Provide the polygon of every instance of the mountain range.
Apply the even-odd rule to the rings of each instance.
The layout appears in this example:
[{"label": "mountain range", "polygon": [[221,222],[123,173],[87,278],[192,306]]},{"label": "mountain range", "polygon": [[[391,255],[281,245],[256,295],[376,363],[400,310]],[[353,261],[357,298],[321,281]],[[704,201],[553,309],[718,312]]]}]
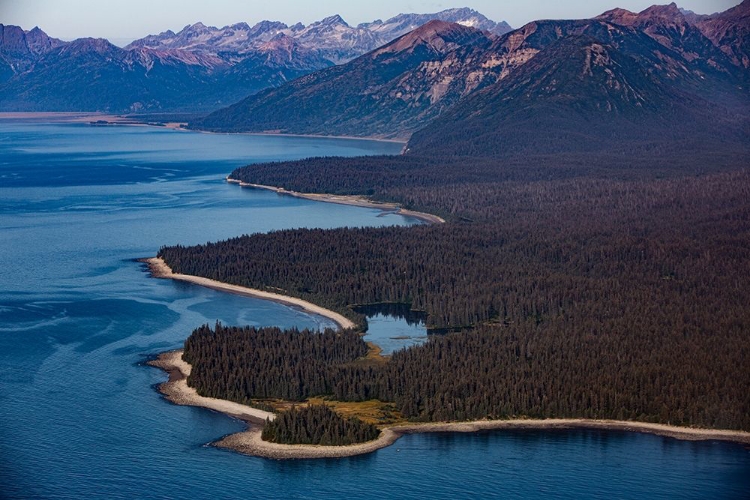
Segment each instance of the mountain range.
[{"label": "mountain range", "polygon": [[217,28],[195,23],[176,33],[169,31],[136,40],[124,48],[117,47],[106,40],[87,38],[66,42],[48,36],[38,28],[26,31],[16,26],[0,26],[0,111],[86,111],[131,112],[174,111],[206,112],[225,106],[263,89],[276,86],[311,72],[345,62],[372,50],[432,19],[440,19],[476,27],[491,33],[502,33],[511,29],[506,23],[496,23],[469,8],[448,10],[432,14],[402,14],[386,21],[377,21],[351,27],[339,16],[332,16],[306,26],[298,24],[291,27],[279,22],[263,21],[253,26],[243,23]]},{"label": "mountain range", "polygon": [[739,148],[747,153],[750,142],[750,74],[736,54],[711,41],[673,5],[651,8],[622,20],[623,11],[609,12],[591,21],[566,23],[552,22],[535,22],[535,35],[549,40],[536,56],[503,79],[469,96],[411,137],[409,148],[413,154],[511,156],[535,154],[602,153],[632,156],[638,153],[683,156],[707,151],[726,152]]},{"label": "mountain range", "polygon": [[200,23],[189,26],[177,33],[170,31],[136,40],[125,48],[133,48],[199,50],[208,52],[241,54],[256,49],[272,40],[288,38],[296,41],[303,47],[316,51],[318,55],[334,64],[341,64],[383,45],[433,20],[439,20],[460,24],[498,35],[511,31],[511,27],[505,22],[496,23],[470,8],[454,8],[431,14],[401,14],[385,21],[378,20],[350,27],[338,14],[306,26],[300,23],[290,26],[280,22],[264,21],[251,27],[244,22],[222,28],[208,27]]},{"label": "mountain range", "polygon": [[288,133],[377,136],[399,136],[419,128],[466,94],[483,85],[483,73],[498,72],[493,68],[483,71],[474,71],[478,61],[473,61],[469,54],[485,52],[491,45],[493,38],[484,32],[457,24],[440,21],[431,22],[386,45],[348,63],[311,74],[274,89],[270,89],[210,115],[192,126],[219,131],[272,131]]},{"label": "mountain range", "polygon": [[407,150],[413,154],[505,156],[547,152],[584,151],[658,147],[700,148],[702,144],[748,144],[750,104],[747,39],[749,0],[736,7],[713,16],[697,16],[682,12],[676,5],[654,6],[637,14],[617,8],[593,19],[573,21],[536,21],[496,38],[466,26],[434,21],[376,50],[341,66],[324,69],[273,89],[269,89],[191,123],[192,127],[212,130],[351,135],[411,138]]},{"label": "mountain range", "polygon": [[182,110],[209,113],[190,122],[190,128],[228,132],[266,132],[410,139],[406,151],[411,154],[497,156],[594,151],[623,152],[673,149],[685,152],[743,148],[750,143],[750,55],[750,0],[744,2],[718,14],[698,15],[671,5],[656,5],[637,13],[615,8],[592,19],[535,21],[512,31],[469,9],[454,9],[431,15],[405,15],[352,27],[336,15],[308,26],[263,22],[252,27],[242,23],[218,29],[196,23],[176,33],[169,31],[137,40],[121,50],[103,39],[56,40],[37,28],[30,31],[0,25],[0,110],[71,110],[138,112]]}]

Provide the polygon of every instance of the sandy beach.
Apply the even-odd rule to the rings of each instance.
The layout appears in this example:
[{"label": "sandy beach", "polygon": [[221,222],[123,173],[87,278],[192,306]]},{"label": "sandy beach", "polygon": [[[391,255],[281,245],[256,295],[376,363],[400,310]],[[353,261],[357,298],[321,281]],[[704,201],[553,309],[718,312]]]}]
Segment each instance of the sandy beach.
[{"label": "sandy beach", "polygon": [[394,444],[402,435],[420,433],[476,432],[486,430],[562,429],[597,429],[647,433],[684,440],[718,440],[750,444],[750,433],[735,431],[684,428],[665,425],[633,422],[605,420],[566,419],[530,420],[516,420],[431,423],[401,425],[383,428],[379,438],[369,442],[347,446],[284,445],[266,442],[261,439],[261,430],[256,428],[228,436],[213,444],[219,447],[230,449],[245,454],[267,458],[282,459],[341,458],[369,453]]},{"label": "sandy beach", "polygon": [[285,445],[263,441],[261,437],[262,431],[257,428],[252,428],[246,431],[228,436],[213,444],[218,447],[227,449],[248,455],[274,459],[307,459],[330,458],[341,458],[366,454],[391,445],[399,438],[399,434],[388,428],[383,429],[379,437],[375,440],[364,443],[342,446],[302,445]]},{"label": "sandy beach", "polygon": [[182,359],[183,350],[161,353],[156,360],[148,361],[148,365],[160,368],[169,374],[169,380],[159,386],[159,391],[170,401],[179,405],[202,407],[216,411],[250,422],[262,423],[268,418],[273,420],[276,416],[272,413],[230,401],[200,396],[194,388],[188,386],[187,379],[191,371],[192,366]]},{"label": "sandy beach", "polygon": [[274,293],[228,284],[214,280],[197,276],[173,273],[171,269],[162,259],[156,257],[141,260],[147,264],[153,276],[159,278],[172,279],[191,283],[220,291],[272,301],[300,308],[307,312],[319,315],[332,320],[344,330],[357,327],[353,322],[342,315],[309,302],[296,298]]},{"label": "sandy beach", "polygon": [[426,213],[403,209],[398,204],[392,203],[383,203],[370,200],[361,196],[351,195],[339,195],[297,192],[278,187],[243,182],[239,180],[227,177],[227,182],[237,184],[241,187],[268,190],[275,192],[280,195],[286,195],[315,201],[347,205],[381,210],[385,213],[395,213],[401,215],[418,219],[428,223],[434,224],[445,223],[445,220],[438,216]]}]

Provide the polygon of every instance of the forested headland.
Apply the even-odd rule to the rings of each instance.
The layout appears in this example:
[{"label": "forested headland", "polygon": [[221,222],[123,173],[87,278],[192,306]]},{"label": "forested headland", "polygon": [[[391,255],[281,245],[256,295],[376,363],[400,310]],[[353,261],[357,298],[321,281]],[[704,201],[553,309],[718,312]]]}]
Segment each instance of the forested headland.
[{"label": "forested headland", "polygon": [[[419,209],[440,211],[454,216],[449,224],[394,228],[277,231],[193,247],[164,247],[158,254],[176,271],[255,288],[270,287],[352,315],[351,305],[387,302],[404,303],[427,314],[427,328],[455,330],[455,335],[433,335],[429,343],[395,353],[385,364],[352,362],[364,349],[347,348],[348,357],[328,362],[314,351],[295,359],[294,374],[268,377],[280,385],[269,392],[245,390],[256,375],[240,375],[240,367],[259,366],[243,362],[228,348],[187,358],[200,374],[202,365],[214,369],[202,387],[195,377],[190,382],[207,394],[237,400],[271,397],[299,400],[320,395],[343,401],[379,400],[392,402],[407,419],[425,421],[521,417],[575,417],[623,419],[717,428],[750,430],[750,372],[746,369],[750,341],[750,172],[741,168],[682,173],[665,163],[650,170],[643,164],[625,172],[583,166],[578,173],[543,166],[527,174],[500,171],[492,183],[488,168],[480,169],[473,183],[470,165],[439,181],[440,172],[421,178],[429,187],[419,188],[417,180],[401,189],[390,178],[391,167],[405,160],[341,159],[256,167],[233,173],[233,177],[258,183],[279,184],[262,176],[292,176],[295,169],[340,164],[343,170],[380,167],[384,186],[371,194]],[[187,340],[186,353],[217,338],[206,326]],[[220,336],[238,349],[252,349],[239,331]],[[299,334],[275,337],[274,342],[300,344]],[[331,184],[337,182],[319,171],[308,174]],[[334,342],[349,346],[348,333],[339,333]],[[345,176],[347,183],[360,178],[363,191],[368,176]],[[231,365],[219,364],[217,352],[225,353]]]},{"label": "forested headland", "polygon": [[[314,395],[347,402],[377,400],[391,404],[404,418],[420,421],[568,417],[619,419],[750,431],[750,174],[748,70],[733,53],[742,54],[747,2],[721,16],[725,36],[693,24],[673,5],[628,14],[618,8],[590,21],[536,21],[491,43],[485,60],[459,48],[454,63],[426,72],[409,69],[380,95],[367,83],[394,70],[391,64],[340,67],[334,72],[346,78],[301,80],[272,93],[283,98],[263,101],[263,116],[244,115],[245,121],[284,120],[277,110],[303,100],[319,119],[331,107],[320,102],[346,103],[347,112],[323,121],[346,119],[365,126],[369,110],[391,110],[388,123],[403,111],[430,116],[417,99],[454,92],[462,96],[413,134],[402,156],[331,158],[249,165],[231,172],[230,179],[300,192],[361,195],[443,217],[445,224],[382,228],[280,231],[191,247],[163,247],[158,255],[176,272],[299,297],[346,315],[363,328],[367,325],[357,306],[385,303],[399,304],[424,314],[431,341],[393,354],[385,363],[364,359],[351,332],[332,337],[324,352],[299,340],[296,332],[274,336],[272,352],[287,352],[295,364],[287,368],[284,354],[251,368],[235,360],[252,360],[271,338],[264,333],[203,329],[188,340],[191,361],[203,378],[190,381],[203,391],[237,400],[272,397],[303,400]],[[254,384],[261,365],[280,377],[270,388]],[[340,101],[349,81],[367,84],[356,99]],[[489,67],[502,72],[497,79],[482,83],[479,74]],[[423,85],[440,75],[440,86]],[[469,69],[466,80],[453,70]],[[344,358],[327,358],[340,348]]]}]

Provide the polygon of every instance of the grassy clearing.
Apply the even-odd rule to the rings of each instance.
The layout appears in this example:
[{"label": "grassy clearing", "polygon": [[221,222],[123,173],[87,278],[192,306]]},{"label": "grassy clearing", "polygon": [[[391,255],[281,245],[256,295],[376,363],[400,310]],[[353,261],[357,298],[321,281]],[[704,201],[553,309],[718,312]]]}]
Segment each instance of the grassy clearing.
[{"label": "grassy clearing", "polygon": [[271,407],[277,413],[286,411],[294,406],[298,407],[302,406],[318,404],[325,404],[342,416],[347,417],[355,417],[365,422],[380,426],[392,425],[398,423],[406,422],[406,420],[392,403],[384,402],[377,400],[373,400],[361,402],[344,402],[328,400],[321,397],[311,398],[304,402],[297,402],[281,400],[268,400],[256,401],[267,407]]}]

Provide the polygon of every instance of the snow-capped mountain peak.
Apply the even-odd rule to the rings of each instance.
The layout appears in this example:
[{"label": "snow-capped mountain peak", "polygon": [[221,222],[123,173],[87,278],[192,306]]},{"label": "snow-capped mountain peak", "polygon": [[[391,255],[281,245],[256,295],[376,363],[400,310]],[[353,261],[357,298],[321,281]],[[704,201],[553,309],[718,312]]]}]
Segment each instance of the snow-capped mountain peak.
[{"label": "snow-capped mountain peak", "polygon": [[291,26],[275,21],[262,21],[251,27],[246,23],[242,22],[220,28],[211,27],[199,22],[186,26],[177,33],[166,31],[158,35],[151,35],[131,43],[127,48],[138,48],[196,50],[214,53],[225,52],[244,53],[256,50],[279,35],[284,35],[295,39],[302,47],[316,52],[322,57],[336,64],[342,63],[375,49],[433,20],[438,20],[460,24],[496,34],[501,34],[511,30],[505,22],[497,23],[488,19],[478,12],[468,8],[455,8],[432,14],[401,14],[385,21],[379,20],[351,27],[339,14],[330,16],[306,26],[300,23]]}]

